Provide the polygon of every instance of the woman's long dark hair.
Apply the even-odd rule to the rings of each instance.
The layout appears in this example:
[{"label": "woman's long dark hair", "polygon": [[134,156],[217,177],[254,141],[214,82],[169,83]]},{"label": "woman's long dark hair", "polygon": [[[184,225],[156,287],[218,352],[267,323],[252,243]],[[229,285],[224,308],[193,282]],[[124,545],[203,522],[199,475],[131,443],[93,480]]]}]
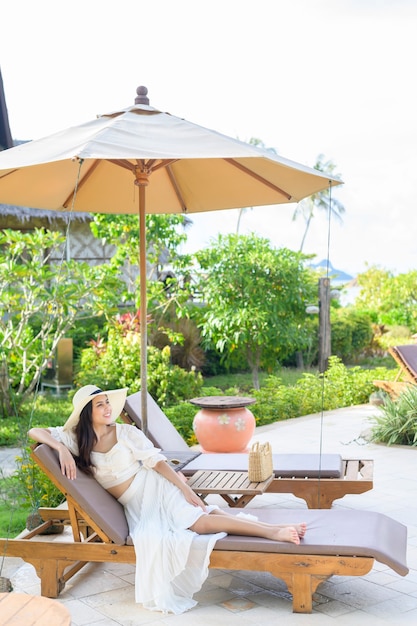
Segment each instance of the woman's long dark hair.
[{"label": "woman's long dark hair", "polygon": [[92,425],[92,400],[81,411],[79,420],[75,430],[79,451],[79,455],[75,459],[78,468],[87,474],[92,475],[94,466],[91,461],[91,453],[94,446],[97,441],[97,437]]}]

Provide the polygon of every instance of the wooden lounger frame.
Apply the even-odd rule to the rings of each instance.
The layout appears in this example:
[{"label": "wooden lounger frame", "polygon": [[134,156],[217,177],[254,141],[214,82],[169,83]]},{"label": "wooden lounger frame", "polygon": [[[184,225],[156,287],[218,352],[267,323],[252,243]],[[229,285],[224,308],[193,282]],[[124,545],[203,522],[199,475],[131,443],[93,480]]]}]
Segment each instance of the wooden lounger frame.
[{"label": "wooden lounger frame", "polygon": [[398,373],[393,381],[375,380],[372,382],[376,387],[380,388],[389,394],[395,400],[401,393],[411,386],[417,385],[417,344],[410,344],[408,345],[396,346],[388,348],[389,353],[397,363],[399,367]]},{"label": "wooden lounger frame", "polygon": [[[60,473],[58,460],[55,454],[55,467],[51,470],[51,464],[42,462],[34,451],[31,456],[65,496],[68,509],[59,508],[53,509],[43,508],[39,510],[44,523],[20,539],[0,539],[0,549],[3,555],[21,558],[33,565],[41,581],[41,595],[56,598],[64,588],[67,581],[71,578],[85,565],[92,562],[106,562],[135,564],[136,558],[133,545],[112,541],[110,534],[97,523],[94,512],[88,512],[70,493],[72,482],[67,480],[68,488],[64,486],[65,480]],[[228,537],[217,543],[210,560],[210,568],[233,570],[266,571],[285,581],[293,598],[293,612],[310,613],[312,609],[312,596],[319,584],[333,575],[350,576],[362,576],[369,572],[374,564],[375,556],[363,549],[362,554],[345,552],[341,554],[339,549],[330,552],[313,554],[301,546],[272,542],[272,548],[257,550],[252,545],[245,549],[246,541],[260,541],[252,538]],[[408,572],[405,562],[406,528],[386,517],[389,524],[396,525],[392,533],[401,553],[393,567],[403,576]],[[52,541],[50,537],[42,539],[37,536],[48,527],[56,524],[71,525],[73,540],[62,540],[61,536]],[[108,501],[101,505],[111,518],[111,506],[122,507],[91,478],[86,478],[94,482],[94,489],[102,490]],[[329,524],[334,520],[326,519],[341,512],[326,511],[318,513],[327,520],[323,523],[327,537]],[[221,543],[229,540],[237,549],[221,549]],[[343,517],[350,514],[362,516],[363,512],[342,512]],[[277,513],[269,509],[269,515]],[[311,516],[316,512],[308,511]]]},{"label": "wooden lounger frame", "polygon": [[271,483],[266,489],[265,493],[290,493],[304,500],[310,509],[330,509],[335,500],[343,497],[348,494],[360,494],[373,489],[373,470],[374,464],[373,460],[347,459],[343,459],[342,477],[338,478],[304,478],[294,477],[292,478],[275,476]]},{"label": "wooden lounger frame", "polygon": [[[261,571],[268,572],[284,581],[293,597],[293,613],[312,613],[312,597],[319,584],[334,575],[347,576],[363,576],[373,568],[374,559],[370,557],[317,555],[282,554],[259,552],[225,551],[215,549],[210,556],[210,569]],[[41,581],[41,595],[52,598],[57,598],[67,582],[88,563],[101,562],[136,564],[136,558],[133,545],[119,545],[109,541],[101,541],[92,533],[89,539],[72,543],[66,542],[32,541],[29,536],[20,540],[8,540],[0,539],[0,550],[7,549],[7,555],[18,557],[33,565]],[[39,513],[48,520],[47,525],[68,522],[67,516],[60,510],[42,509]],[[86,531],[85,521],[77,512],[77,520]],[[37,532],[32,530],[31,537]]]}]

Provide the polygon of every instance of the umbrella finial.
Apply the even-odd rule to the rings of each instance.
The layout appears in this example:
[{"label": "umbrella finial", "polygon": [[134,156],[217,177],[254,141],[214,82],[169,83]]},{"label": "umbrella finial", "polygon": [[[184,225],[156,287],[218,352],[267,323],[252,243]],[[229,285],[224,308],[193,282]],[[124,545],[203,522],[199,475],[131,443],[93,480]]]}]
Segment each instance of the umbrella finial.
[{"label": "umbrella finial", "polygon": [[149,98],[147,97],[148,89],[144,86],[139,86],[136,90],[137,96],[135,99],[135,104],[142,104],[149,105]]}]

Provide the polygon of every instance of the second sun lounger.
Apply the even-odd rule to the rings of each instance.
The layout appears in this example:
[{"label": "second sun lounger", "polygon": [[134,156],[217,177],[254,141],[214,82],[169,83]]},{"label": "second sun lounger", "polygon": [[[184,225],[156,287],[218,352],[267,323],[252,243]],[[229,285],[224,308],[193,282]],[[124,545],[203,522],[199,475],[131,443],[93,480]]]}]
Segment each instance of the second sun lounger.
[{"label": "second sun lounger", "polygon": [[388,351],[400,367],[397,376],[393,381],[379,380],[373,381],[373,384],[387,392],[395,400],[402,392],[411,387],[417,385],[417,344],[411,344],[389,347]]},{"label": "second sun lounger", "polygon": [[[309,509],[331,508],[333,501],[349,494],[361,494],[373,488],[373,461],[369,459],[344,459],[338,454],[294,454],[273,454],[274,479],[266,489],[266,493],[290,493],[305,500]],[[190,448],[148,392],[147,402],[148,410],[148,437],[157,447],[162,449],[175,469],[180,469],[185,476],[190,476],[199,471],[217,470],[242,472],[248,470],[248,455],[244,453],[200,453]],[[128,396],[124,409],[128,420],[140,429],[142,424],[140,414],[141,407],[140,392]],[[246,504],[246,499],[236,499],[236,506],[242,506]]]}]

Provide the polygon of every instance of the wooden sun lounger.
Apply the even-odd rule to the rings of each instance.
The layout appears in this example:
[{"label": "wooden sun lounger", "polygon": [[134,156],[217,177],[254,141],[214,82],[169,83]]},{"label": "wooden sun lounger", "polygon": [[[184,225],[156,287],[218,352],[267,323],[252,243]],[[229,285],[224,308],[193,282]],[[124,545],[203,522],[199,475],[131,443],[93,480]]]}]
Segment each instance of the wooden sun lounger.
[{"label": "wooden sun lounger", "polygon": [[374,380],[373,384],[387,392],[395,400],[401,393],[412,385],[417,385],[417,344],[410,344],[400,346],[390,347],[388,351],[400,367],[396,377],[393,381]]},{"label": "wooden sun lounger", "polygon": [[[405,526],[382,514],[372,512],[345,510],[282,510],[264,509],[250,509],[262,521],[283,523],[307,521],[308,530],[300,545],[230,535],[216,543],[210,562],[210,568],[233,570],[266,571],[285,581],[293,597],[293,612],[308,613],[312,611],[312,596],[319,584],[333,575],[350,576],[363,576],[371,570],[375,560],[385,564],[402,576],[407,575],[406,553],[407,531]],[[136,559],[129,535],[127,523],[122,506],[91,477],[79,472],[74,482],[61,475],[57,453],[44,443],[33,449],[32,457],[66,497],[68,509],[39,509],[45,523],[21,539],[0,539],[0,552],[6,556],[20,557],[34,566],[41,581],[41,595],[56,598],[64,588],[67,581],[89,562],[135,563]],[[61,535],[52,541],[50,535],[42,540],[36,536],[52,524],[70,524],[74,536],[70,540]]]},{"label": "wooden sun lounger", "polygon": [[[265,493],[290,493],[306,501],[308,508],[317,509],[331,508],[334,501],[348,494],[360,494],[373,489],[373,459],[344,459],[338,454],[273,454],[274,478],[265,490]],[[173,467],[181,470],[185,476],[190,476],[199,471],[224,471],[243,472],[248,470],[248,455],[243,453],[207,453],[201,454],[190,448],[151,396],[148,394],[147,402],[148,410],[148,437],[157,447],[162,449]],[[128,396],[125,406],[126,420],[141,428],[140,408],[140,392]],[[233,506],[244,507],[253,497],[232,499],[228,502]]]}]

